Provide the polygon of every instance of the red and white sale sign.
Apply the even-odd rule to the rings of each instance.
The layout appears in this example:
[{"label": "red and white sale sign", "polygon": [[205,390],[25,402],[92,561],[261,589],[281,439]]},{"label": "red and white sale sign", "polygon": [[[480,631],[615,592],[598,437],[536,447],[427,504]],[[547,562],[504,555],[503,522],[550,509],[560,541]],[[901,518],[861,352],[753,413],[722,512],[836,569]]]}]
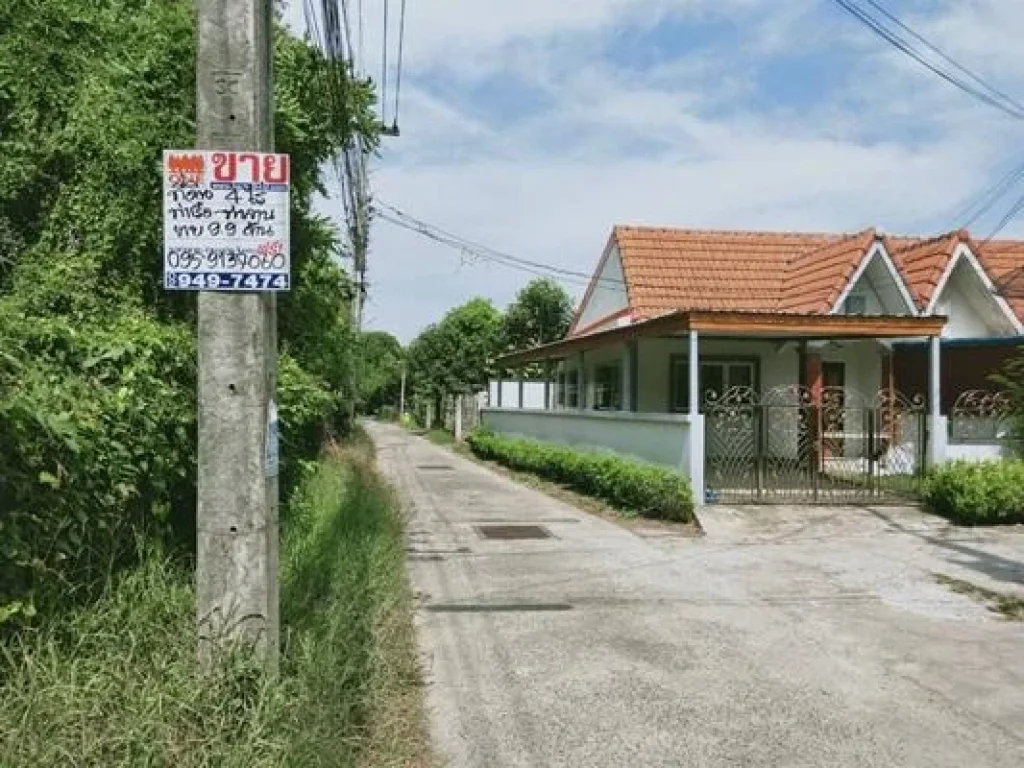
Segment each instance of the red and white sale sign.
[{"label": "red and white sale sign", "polygon": [[281,154],[203,150],[165,150],[163,163],[164,227],[164,287],[172,290],[252,291],[288,291],[290,286],[289,217],[290,181],[289,156]]}]

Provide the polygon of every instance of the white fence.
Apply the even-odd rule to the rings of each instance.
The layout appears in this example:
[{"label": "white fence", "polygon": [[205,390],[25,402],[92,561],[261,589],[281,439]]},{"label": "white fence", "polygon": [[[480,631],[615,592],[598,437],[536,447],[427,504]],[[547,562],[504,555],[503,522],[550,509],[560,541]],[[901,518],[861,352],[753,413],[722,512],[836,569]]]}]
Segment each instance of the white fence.
[{"label": "white fence", "polygon": [[545,409],[545,383],[541,381],[522,381],[522,403],[520,403],[520,383],[517,379],[510,381],[491,381],[489,386],[487,403],[489,407],[537,409]]},{"label": "white fence", "polygon": [[691,421],[689,415],[635,413],[612,411],[535,411],[512,408],[486,408],[481,413],[482,424],[496,432],[613,453],[679,471],[686,475],[690,475]]}]

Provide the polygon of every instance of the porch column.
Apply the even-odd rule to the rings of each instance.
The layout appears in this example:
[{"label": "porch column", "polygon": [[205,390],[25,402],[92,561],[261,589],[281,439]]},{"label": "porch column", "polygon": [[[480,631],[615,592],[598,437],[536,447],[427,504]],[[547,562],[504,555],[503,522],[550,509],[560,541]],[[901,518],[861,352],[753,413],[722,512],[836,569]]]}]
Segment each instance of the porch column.
[{"label": "porch column", "polygon": [[934,467],[945,461],[948,438],[947,427],[947,419],[942,415],[941,408],[941,336],[930,337],[929,344],[929,401],[927,451],[927,466]]},{"label": "porch column", "polygon": [[821,407],[823,396],[823,389],[822,362],[820,353],[807,351],[804,355],[805,364],[804,377],[812,408],[811,412],[812,416],[809,422],[809,438],[811,442],[809,456],[814,473],[820,471],[823,467],[823,455],[824,451]]},{"label": "porch column", "polygon": [[584,410],[586,406],[586,395],[585,386],[586,382],[585,375],[585,355],[583,351],[577,354],[577,366],[576,370],[577,386],[577,410]]},{"label": "porch column", "polygon": [[879,426],[885,439],[885,447],[894,446],[897,440],[897,432],[895,394],[894,350],[888,348],[883,351],[881,362],[881,390],[885,393],[883,401],[885,407],[881,416],[883,423]]},{"label": "porch column", "polygon": [[516,372],[516,376],[518,391],[518,408],[523,410],[524,406],[524,369],[520,367]]},{"label": "porch column", "polygon": [[700,369],[699,346],[699,336],[698,331],[691,329],[689,333],[688,375],[689,379],[689,417],[690,441],[688,461],[688,472],[693,494],[694,506],[699,507],[704,505],[706,497],[704,476],[705,464],[705,431],[704,416],[700,411],[699,373]]},{"label": "porch column", "polygon": [[496,385],[497,389],[496,396],[496,407],[501,408],[503,404],[503,385],[504,371],[499,368],[496,372]]},{"label": "porch column", "polygon": [[638,342],[629,340],[624,346],[622,368],[622,399],[621,410],[636,412],[638,397],[637,387],[638,383]]},{"label": "porch column", "polygon": [[553,365],[550,361],[546,361],[544,365],[544,410],[552,410],[551,394],[552,396],[552,387]]}]

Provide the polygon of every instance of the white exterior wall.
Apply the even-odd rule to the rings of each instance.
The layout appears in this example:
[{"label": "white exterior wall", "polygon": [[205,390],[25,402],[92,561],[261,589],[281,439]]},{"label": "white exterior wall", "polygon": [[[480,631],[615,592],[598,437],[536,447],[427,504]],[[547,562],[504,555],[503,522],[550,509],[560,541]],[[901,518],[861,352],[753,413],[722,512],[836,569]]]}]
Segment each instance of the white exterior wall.
[{"label": "white exterior wall", "polygon": [[[700,358],[757,358],[760,380],[757,384],[763,390],[781,386],[797,385],[798,379],[798,355],[794,344],[781,347],[773,342],[753,340],[747,341],[724,340],[711,338],[700,340]],[[684,336],[674,338],[641,340],[639,344],[639,366],[638,411],[663,413],[669,411],[671,404],[670,379],[670,362],[673,356],[680,355],[684,356],[688,353],[687,340]]]},{"label": "white exterior wall", "polygon": [[519,403],[519,380],[508,380],[500,382],[494,381],[489,382],[488,397],[488,404],[495,407],[499,404],[498,387],[501,386],[501,407],[512,408],[543,409],[545,405],[544,398],[544,381],[530,380],[523,382],[523,404]]},{"label": "white exterior wall", "polygon": [[609,315],[629,307],[621,259],[617,245],[611,244],[607,259],[591,294],[576,324],[575,328],[583,328]]},{"label": "white exterior wall", "polygon": [[944,338],[983,338],[1004,335],[995,331],[991,325],[984,318],[984,311],[978,306],[979,302],[978,297],[963,274],[965,265],[961,262],[953,271],[935,307],[934,314],[947,316],[949,319],[942,333]]},{"label": "white exterior wall", "polygon": [[689,476],[690,472],[690,418],[684,415],[651,414],[587,411],[580,413],[571,410],[540,412],[525,410],[488,408],[481,415],[483,424],[498,433],[518,436],[593,450],[609,452],[643,462],[665,467]]},{"label": "white exterior wall", "polygon": [[1007,457],[1010,453],[1002,444],[969,442],[956,442],[950,439],[947,443],[945,449],[945,456],[947,460],[982,461]]}]

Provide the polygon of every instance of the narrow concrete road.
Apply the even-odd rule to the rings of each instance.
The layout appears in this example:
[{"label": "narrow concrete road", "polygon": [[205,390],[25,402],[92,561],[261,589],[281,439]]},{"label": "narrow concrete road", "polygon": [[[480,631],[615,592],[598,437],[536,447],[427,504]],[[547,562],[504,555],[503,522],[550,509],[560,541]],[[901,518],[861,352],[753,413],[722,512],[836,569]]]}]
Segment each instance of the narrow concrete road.
[{"label": "narrow concrete road", "polygon": [[[1024,579],[1024,534],[956,530],[910,510],[806,510],[771,511],[725,510],[716,513],[706,538],[640,535],[523,487],[392,426],[370,425],[381,465],[410,511],[410,566],[414,587],[423,597],[417,618],[435,743],[453,766],[471,768],[577,766],[581,768],[669,766],[904,766],[972,768],[1024,766],[1024,625],[1002,620],[971,598],[935,583],[934,572],[1020,589]],[[552,537],[538,540],[490,540],[480,533],[486,525],[541,525]]]}]

